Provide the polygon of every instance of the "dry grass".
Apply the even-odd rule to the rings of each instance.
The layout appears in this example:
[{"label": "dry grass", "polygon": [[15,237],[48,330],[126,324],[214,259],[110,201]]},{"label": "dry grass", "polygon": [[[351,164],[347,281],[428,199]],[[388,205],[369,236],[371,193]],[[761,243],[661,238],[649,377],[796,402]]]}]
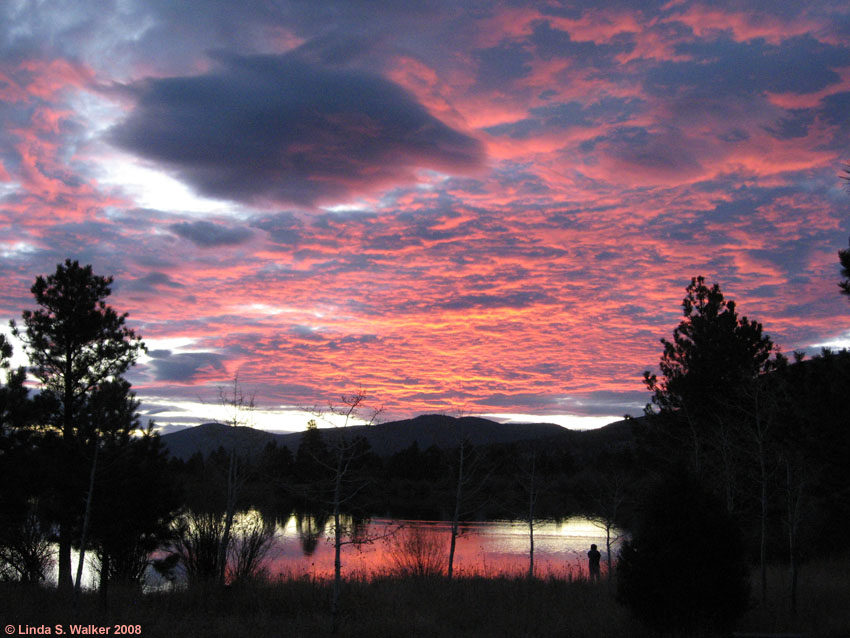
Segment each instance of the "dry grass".
[{"label": "dry grass", "polygon": [[[470,577],[449,582],[441,577],[409,577],[387,576],[369,580],[348,580],[342,593],[342,621],[340,635],[354,637],[393,637],[426,636],[430,638],[476,636],[580,636],[608,637],[635,635],[628,614],[615,604],[606,586],[583,582]],[[6,584],[0,585],[0,620],[5,624],[51,625],[77,623],[101,625],[139,624],[144,638],[174,636],[205,638],[218,636],[262,638],[266,636],[314,637],[329,635],[330,588],[328,583],[302,579],[270,584],[245,585],[227,590],[196,587],[183,591],[139,595],[128,592],[114,592],[107,612],[100,608],[96,594],[84,594],[77,614],[52,590],[27,588]]]},{"label": "dry grass", "polygon": [[[343,613],[340,635],[354,637],[403,637],[542,636],[610,638],[619,637],[651,638],[656,635],[640,627],[615,600],[610,584],[555,578],[531,580],[509,577],[467,577],[450,582],[439,576],[411,577],[390,575],[346,581],[342,596]],[[325,582],[304,578],[268,583],[253,583],[227,589],[195,587],[181,591],[141,595],[130,591],[113,591],[108,611],[101,608],[96,594],[84,594],[77,612],[53,590],[0,583],[0,621],[4,624],[51,625],[77,623],[110,626],[116,624],[140,624],[144,638],[183,636],[190,638],[279,636],[313,638],[329,635],[330,585]],[[850,559],[805,566],[801,576],[799,612],[794,616],[787,607],[783,569],[772,570],[770,599],[765,607],[754,607],[739,625],[739,631],[798,632],[810,636],[850,636]]]},{"label": "dry grass", "polygon": [[[841,559],[819,560],[803,565],[799,573],[798,602],[796,613],[791,607],[789,574],[786,568],[777,566],[770,568],[768,575],[768,594],[766,604],[762,605],[754,601],[753,606],[740,625],[740,632],[799,633],[811,637],[850,637],[850,556]],[[754,574],[753,594],[757,593],[756,578]]]}]

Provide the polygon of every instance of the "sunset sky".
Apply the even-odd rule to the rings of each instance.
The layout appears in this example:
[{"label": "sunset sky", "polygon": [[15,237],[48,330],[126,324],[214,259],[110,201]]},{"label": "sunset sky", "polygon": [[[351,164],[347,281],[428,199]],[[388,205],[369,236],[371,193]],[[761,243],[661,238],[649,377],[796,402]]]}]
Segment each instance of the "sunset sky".
[{"label": "sunset sky", "polygon": [[612,0],[595,2],[312,0],[3,0],[0,17],[0,324],[33,307],[32,282],[69,256],[116,280],[110,302],[142,336],[150,350],[129,375],[147,416],[166,426],[214,419],[218,389],[237,374],[245,390],[256,394],[258,427],[301,430],[307,418],[301,407],[324,406],[360,386],[388,420],[439,411],[591,427],[640,411],[648,399],[641,372],[656,368],[662,345],[679,320],[685,287],[695,274],[717,283],[745,316],[759,320],[784,352],[850,345],[850,303],[839,295],[838,250],[849,246],[850,196],[838,176],[850,156],[850,5],[845,0],[693,1]]}]

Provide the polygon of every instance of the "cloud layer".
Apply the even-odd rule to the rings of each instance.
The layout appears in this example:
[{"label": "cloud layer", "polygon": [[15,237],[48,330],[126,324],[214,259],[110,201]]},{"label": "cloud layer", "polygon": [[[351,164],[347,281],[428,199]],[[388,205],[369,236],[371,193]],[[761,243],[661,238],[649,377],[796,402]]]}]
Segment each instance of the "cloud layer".
[{"label": "cloud layer", "polygon": [[236,373],[265,407],[320,405],[359,385],[387,406],[389,416],[458,409],[482,413],[618,415],[644,404],[641,372],[657,364],[661,344],[677,323],[685,285],[697,273],[716,283],[786,351],[849,338],[847,302],[839,296],[837,250],[848,246],[850,198],[837,177],[850,153],[850,7],[830,0],[771,3],[619,0],[563,5],[486,1],[469,8],[435,0],[408,7],[395,2],[129,2],[110,4],[81,0],[61,8],[45,3],[4,3],[0,9],[0,313],[10,319],[31,305],[31,281],[70,256],[116,277],[114,303],[148,341],[152,352],[133,372],[139,396],[153,403],[211,397]]}]

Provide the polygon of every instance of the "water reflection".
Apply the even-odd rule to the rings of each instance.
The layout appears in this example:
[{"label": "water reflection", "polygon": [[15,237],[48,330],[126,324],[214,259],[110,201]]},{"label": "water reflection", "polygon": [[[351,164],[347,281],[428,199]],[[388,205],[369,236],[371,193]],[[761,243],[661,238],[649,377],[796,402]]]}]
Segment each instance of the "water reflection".
[{"label": "water reflection", "polygon": [[321,518],[315,516],[309,515],[296,514],[294,517],[296,533],[300,541],[303,554],[308,557],[313,555],[317,548],[320,539],[323,535],[327,521],[327,517]]},{"label": "water reflection", "polygon": [[[389,519],[362,520],[344,516],[343,521],[349,539],[359,541],[342,546],[342,561],[344,577],[365,578],[394,573],[417,575],[445,573],[451,525],[448,521],[420,521]],[[329,517],[304,514],[295,514],[276,519],[272,543],[265,557],[264,572],[273,578],[307,577],[326,578],[333,576],[333,523]],[[459,576],[526,575],[528,570],[529,550],[528,524],[520,521],[463,522],[457,542],[454,569]],[[592,542],[602,550],[603,575],[606,567],[605,530],[584,518],[571,518],[560,522],[538,522],[534,527],[535,573],[538,577],[587,578],[587,552]],[[86,560],[82,586],[89,588],[97,585],[97,575],[92,562]],[[167,583],[150,568],[146,575],[148,588],[168,587]],[[253,520],[261,515],[257,512],[242,513],[242,518]],[[615,553],[620,546],[616,543],[611,549]],[[262,526],[273,524],[266,520]]]},{"label": "water reflection", "polygon": [[[433,573],[438,565],[443,566],[442,548],[448,549],[451,523],[442,521],[418,521],[387,519],[357,521],[350,518],[344,521],[348,531],[360,542],[344,545],[342,552],[343,571],[348,576],[364,577],[395,572]],[[529,556],[528,524],[520,521],[488,521],[462,524],[455,556],[455,571],[460,575],[522,575],[527,573]],[[280,526],[267,570],[270,574],[297,577],[307,576],[323,578],[333,574],[333,533],[331,520],[296,514]],[[560,522],[538,522],[534,529],[534,558],[536,575],[569,578],[585,577],[587,573],[587,552],[592,542],[603,548],[603,566],[605,562],[605,530],[584,518],[571,518]]]}]

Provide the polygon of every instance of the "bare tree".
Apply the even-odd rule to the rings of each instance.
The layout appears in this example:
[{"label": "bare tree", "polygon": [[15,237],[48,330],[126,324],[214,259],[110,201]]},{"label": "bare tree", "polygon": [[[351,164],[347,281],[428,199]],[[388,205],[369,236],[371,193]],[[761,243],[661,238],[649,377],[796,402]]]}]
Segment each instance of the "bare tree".
[{"label": "bare tree", "polygon": [[221,570],[219,564],[219,550],[221,545],[223,533],[223,521],[220,514],[212,512],[193,512],[189,511],[182,515],[178,521],[178,533],[171,549],[175,555],[179,556],[185,570],[187,579],[191,583],[216,581]]},{"label": "bare tree", "polygon": [[[223,544],[226,515],[214,512],[198,512],[186,511],[178,521],[178,529],[171,547],[172,552],[183,565],[189,583],[218,583],[222,569],[220,563],[220,548]],[[275,527],[273,523],[264,521],[260,513],[253,510],[236,514],[231,522],[230,534],[227,540],[227,553],[224,570],[229,583],[237,583],[261,576],[264,572],[264,562],[272,547],[275,536]]]},{"label": "bare tree", "polygon": [[737,403],[745,423],[741,429],[743,437],[741,447],[748,457],[748,461],[756,466],[755,478],[759,510],[759,554],[761,601],[764,605],[767,594],[767,535],[770,494],[770,486],[774,480],[779,465],[775,460],[775,432],[776,418],[779,412],[778,396],[784,390],[776,385],[783,383],[775,373],[771,378],[763,377],[757,378],[739,388],[739,399]]},{"label": "bare tree", "polygon": [[525,497],[522,507],[522,517],[528,529],[529,546],[528,579],[534,578],[535,540],[534,534],[535,528],[540,522],[536,517],[536,508],[542,485],[537,450],[531,449],[524,453],[519,454],[517,459],[518,477],[520,485]]},{"label": "bare tree", "polygon": [[475,498],[483,487],[487,474],[483,471],[484,467],[483,456],[476,450],[467,437],[465,429],[466,423],[462,411],[458,411],[459,415],[455,418],[454,423],[457,445],[453,452],[454,462],[453,466],[454,494],[450,532],[450,541],[447,572],[447,577],[451,580],[454,575],[454,562],[456,550],[457,539],[460,534],[460,522],[475,511],[474,503]]},{"label": "bare tree", "polygon": [[610,583],[613,575],[612,554],[612,545],[621,539],[622,535],[617,530],[617,523],[627,498],[628,477],[624,471],[615,469],[601,472],[593,488],[592,506],[595,512],[587,518],[605,531],[606,537],[606,550],[607,578]]},{"label": "bare tree", "polygon": [[[366,395],[362,388],[349,395],[341,395],[339,404],[329,406],[329,412],[334,422],[332,436],[328,437],[328,457],[324,459],[316,458],[316,463],[324,468],[328,477],[326,493],[329,498],[324,502],[330,508],[333,524],[334,563],[334,575],[331,610],[332,620],[332,633],[337,634],[339,627],[339,603],[342,580],[342,549],[345,545],[369,543],[384,537],[391,533],[369,537],[364,537],[356,533],[356,528],[343,524],[343,510],[353,502],[370,483],[359,474],[359,466],[369,452],[369,446],[364,438],[350,435],[349,426],[356,422],[368,426],[373,425],[381,412],[381,408],[367,409],[366,404]],[[329,415],[316,414],[325,421],[331,420]]]},{"label": "bare tree", "polygon": [[243,514],[237,518],[231,531],[232,539],[229,550],[230,558],[228,566],[228,578],[230,583],[237,583],[263,576],[266,572],[263,564],[272,546],[275,536],[275,526],[273,522],[265,521],[259,512],[254,510]]},{"label": "bare tree", "polygon": [[808,494],[810,478],[807,464],[800,454],[789,449],[782,457],[782,464],[785,476],[784,487],[784,520],[788,547],[790,580],[789,591],[792,612],[796,613],[797,607],[799,572],[799,538],[800,528],[807,512],[808,503]]},{"label": "bare tree", "polygon": [[38,513],[38,504],[33,501],[28,504],[28,509],[20,524],[3,530],[2,539],[0,543],[0,580],[10,577],[25,582],[39,582],[44,580],[46,570],[52,561],[52,550],[47,530]]},{"label": "bare tree", "polygon": [[453,575],[456,546],[459,529],[459,522],[461,518],[461,509],[464,501],[465,489],[469,481],[469,473],[467,467],[469,463],[471,451],[471,446],[465,437],[460,440],[457,452],[457,460],[454,505],[450,529],[450,545],[447,570],[447,578],[452,579]]},{"label": "bare tree", "polygon": [[[245,482],[245,476],[240,471],[235,437],[231,443],[228,461],[224,526],[219,545],[217,562],[219,583],[223,585],[226,579],[227,569],[227,556],[231,541],[231,531],[238,501],[239,493]],[[247,395],[239,382],[238,375],[234,375],[232,387],[228,390],[223,387],[219,388],[219,403],[227,412],[225,423],[232,428],[243,427],[250,424],[250,413],[255,407],[253,394]]]}]

